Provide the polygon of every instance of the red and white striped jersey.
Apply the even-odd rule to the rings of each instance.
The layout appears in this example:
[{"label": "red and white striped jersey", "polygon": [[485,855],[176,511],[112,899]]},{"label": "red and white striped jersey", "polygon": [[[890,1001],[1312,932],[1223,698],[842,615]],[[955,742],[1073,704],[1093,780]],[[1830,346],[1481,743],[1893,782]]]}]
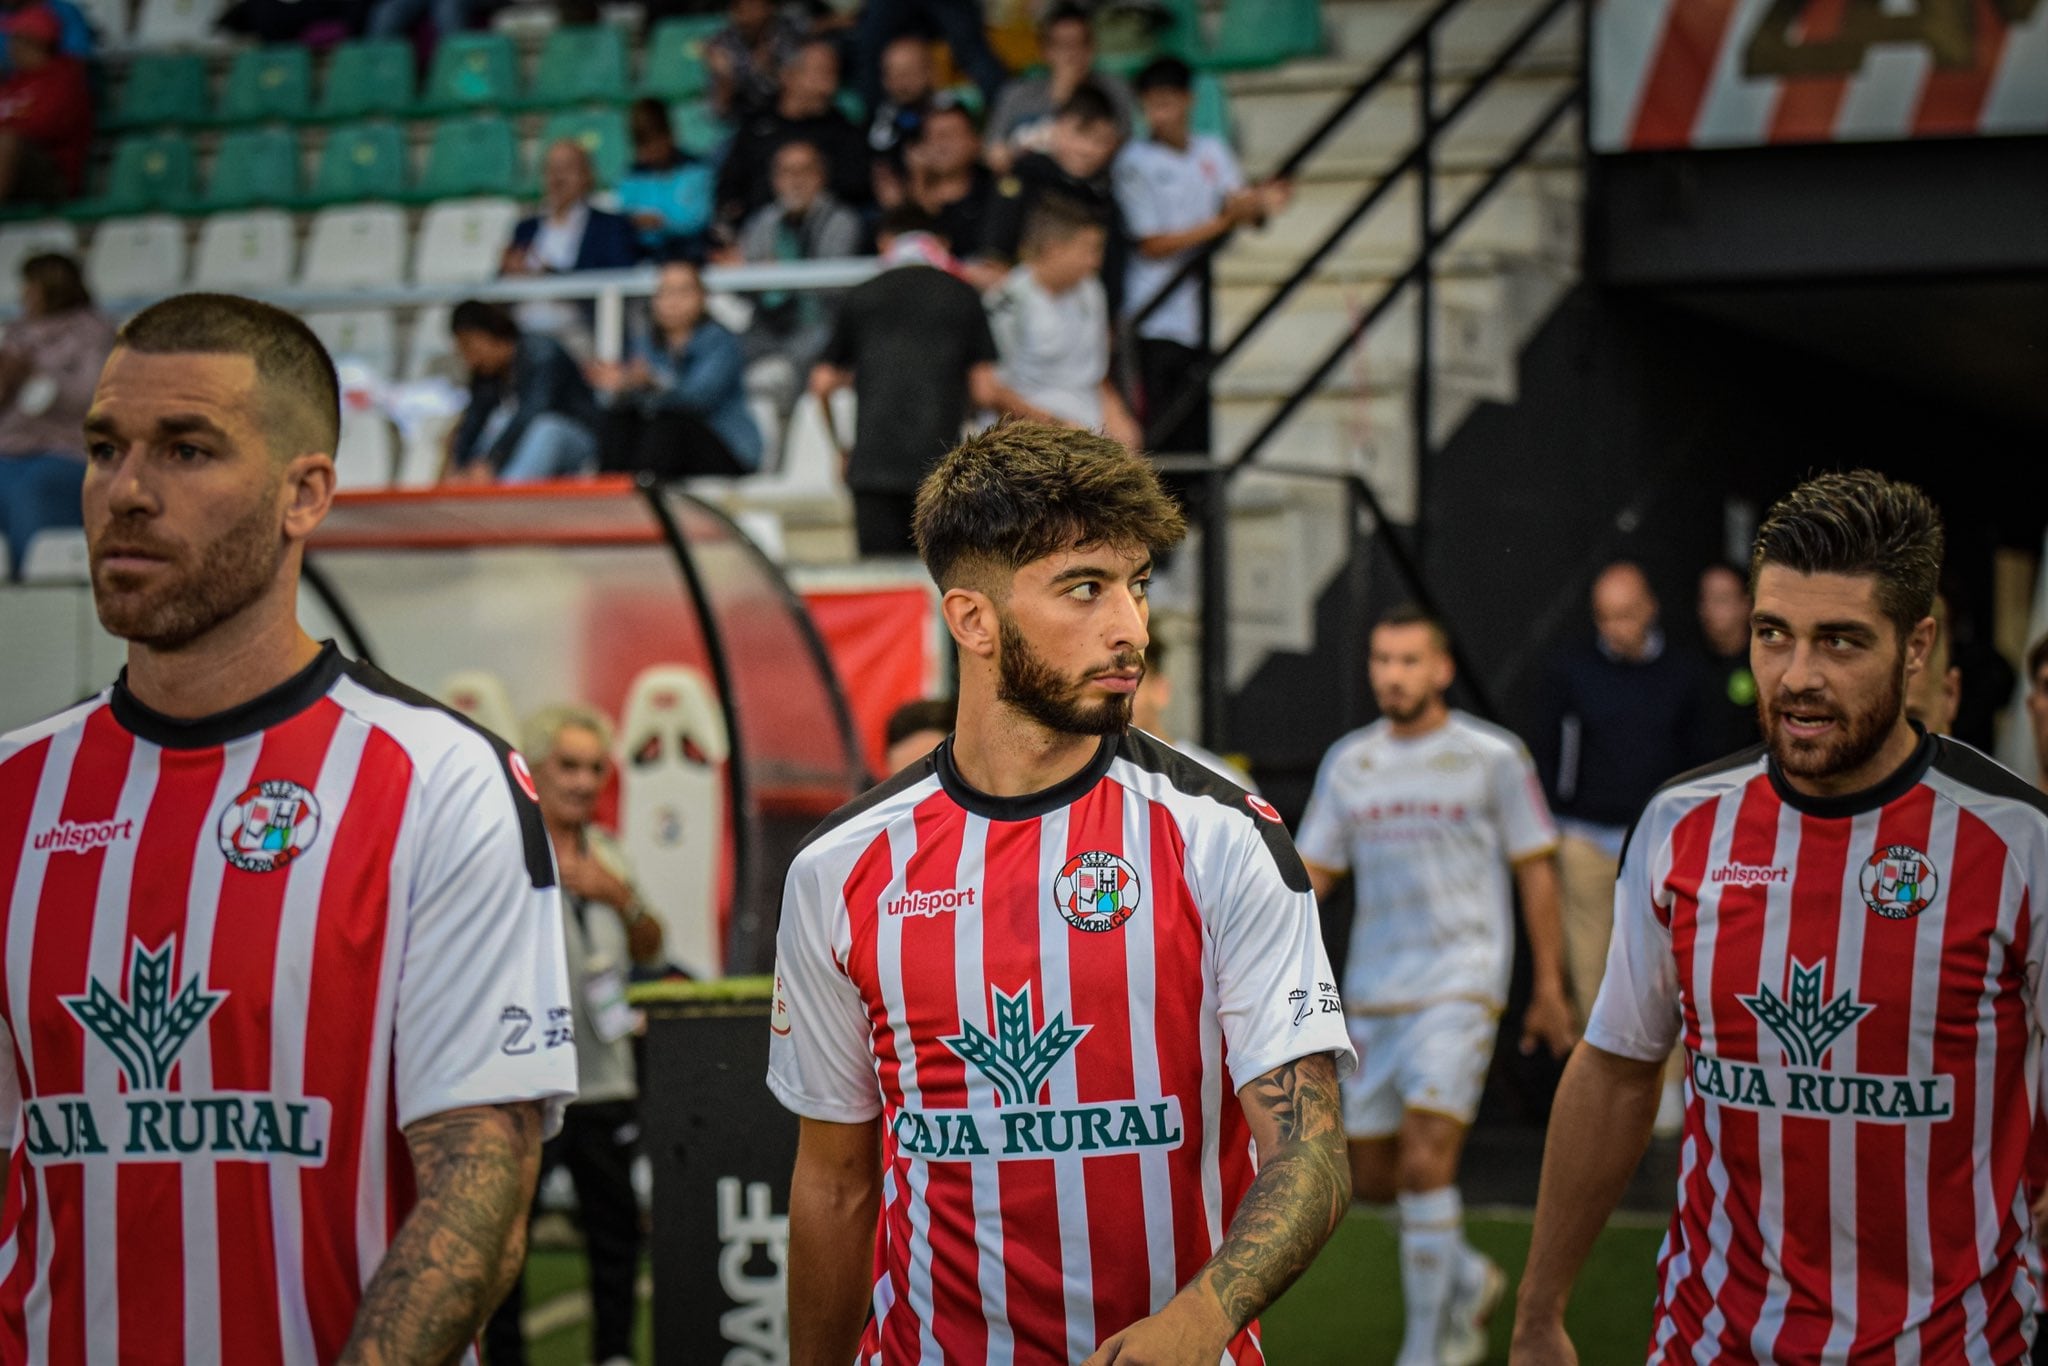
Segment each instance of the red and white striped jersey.
[{"label": "red and white striped jersey", "polygon": [[202,721],[180,722],[148,710],[121,686],[0,741],[0,948],[0,1134],[11,1151],[0,1223],[0,1363],[309,1363],[338,1357],[366,1286],[416,1197],[402,1128],[420,1117],[465,1106],[574,1094],[574,1053],[552,855],[520,761],[502,742],[328,646],[304,672],[250,702]]},{"label": "red and white striped jersey", "polygon": [[[782,908],[769,1086],[798,1115],[845,1124],[881,1118],[884,1169],[871,1319],[861,1345],[861,1362],[1077,1363],[1113,1334],[1164,1305],[1212,1256],[1255,1172],[1253,1143],[1235,1091],[1280,1064],[1319,1052],[1335,1055],[1341,1074],[1355,1063],[1305,873],[1273,809],[1148,735],[1134,731],[1105,739],[1094,761],[1069,780],[1031,797],[996,799],[969,788],[952,765],[950,744],[828,820],[792,865]],[[1226,1362],[1262,1361],[1255,1324],[1230,1346]]]},{"label": "red and white striped jersey", "polygon": [[2021,1182],[2039,1091],[2048,891],[2048,799],[1973,749],[1930,736],[1896,775],[1863,794],[1823,800],[1794,793],[1759,748],[1675,781],[1653,799],[1632,835],[1618,884],[1614,941],[1586,1041],[1636,1060],[1662,1059],[1682,1037],[1689,1080],[1676,1212],[1660,1258],[1660,1291],[1650,1357],[1653,1362],[2021,1362],[2037,1295],[2023,1260],[2028,1221]]}]

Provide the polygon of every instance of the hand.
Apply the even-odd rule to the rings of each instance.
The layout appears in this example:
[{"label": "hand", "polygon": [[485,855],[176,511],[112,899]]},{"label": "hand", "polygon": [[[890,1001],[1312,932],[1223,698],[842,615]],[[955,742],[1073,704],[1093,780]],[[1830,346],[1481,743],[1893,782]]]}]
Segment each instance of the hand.
[{"label": "hand", "polygon": [[465,465],[453,468],[446,475],[444,483],[457,486],[484,486],[495,482],[495,473],[487,459],[478,458]]},{"label": "hand", "polygon": [[1551,985],[1536,989],[1524,1016],[1519,1049],[1524,1056],[1533,1055],[1539,1042],[1548,1048],[1553,1058],[1562,1059],[1568,1055],[1576,1040],[1572,1008],[1561,986]]},{"label": "hand", "polygon": [[622,911],[633,902],[633,891],[624,881],[608,871],[585,850],[558,851],[559,872],[564,890],[589,901],[605,904]]},{"label": "hand", "polygon": [[1247,225],[1260,218],[1264,211],[1262,198],[1258,190],[1251,188],[1244,188],[1228,193],[1223,200],[1222,216],[1235,226]]},{"label": "hand", "polygon": [[1220,1306],[1208,1295],[1190,1287],[1174,1297],[1160,1312],[1137,1322],[1103,1343],[1086,1361],[1085,1366],[1184,1366],[1210,1366],[1220,1360],[1235,1334]]},{"label": "hand", "polygon": [[626,368],[617,362],[593,361],[585,366],[586,379],[593,388],[602,393],[614,394],[626,387]]},{"label": "hand", "polygon": [[528,252],[524,249],[514,246],[508,246],[501,257],[500,276],[517,277],[534,275],[539,273],[534,266]]},{"label": "hand", "polygon": [[1518,1315],[1510,1347],[1509,1366],[1577,1366],[1579,1358],[1560,1320],[1548,1320],[1538,1323]]},{"label": "hand", "polygon": [[1294,187],[1290,180],[1273,180],[1259,187],[1258,192],[1262,209],[1262,216],[1269,217],[1283,212],[1291,203]]}]

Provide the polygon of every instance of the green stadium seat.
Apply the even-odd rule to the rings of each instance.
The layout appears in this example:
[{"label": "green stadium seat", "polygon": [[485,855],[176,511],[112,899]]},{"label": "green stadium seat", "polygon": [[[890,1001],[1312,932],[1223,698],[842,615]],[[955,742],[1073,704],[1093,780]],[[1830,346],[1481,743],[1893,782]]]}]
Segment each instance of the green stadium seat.
[{"label": "green stadium seat", "polygon": [[1215,41],[1202,59],[1204,65],[1219,69],[1265,68],[1293,58],[1314,55],[1323,49],[1321,18],[1317,0],[1226,0]]},{"label": "green stadium seat", "polygon": [[300,188],[300,157],[296,134],[282,127],[258,127],[230,130],[221,137],[202,207],[210,211],[262,206],[287,206],[298,200]]},{"label": "green stadium seat", "polygon": [[496,32],[469,32],[444,36],[436,50],[421,105],[424,112],[447,112],[483,108],[510,108],[517,104],[517,56],[511,36]]},{"label": "green stadium seat", "polygon": [[557,27],[546,38],[526,104],[533,107],[554,108],[587,103],[611,103],[621,101],[629,86],[624,32],[611,24]]},{"label": "green stadium seat", "polygon": [[304,46],[282,45],[243,50],[234,57],[222,94],[216,122],[232,124],[261,122],[268,120],[302,120],[310,114],[312,100],[312,63],[310,50]]},{"label": "green stadium seat", "polygon": [[693,156],[708,160],[719,160],[733,133],[729,124],[719,118],[706,100],[688,100],[671,104],[669,110],[672,133],[677,146]]},{"label": "green stadium seat", "polygon": [[704,44],[728,22],[723,14],[694,17],[670,17],[653,24],[645,43],[646,53],[640,93],[667,101],[691,99],[703,95],[710,87],[710,71],[704,57]]},{"label": "green stadium seat", "polygon": [[376,120],[336,127],[330,132],[321,153],[307,201],[318,206],[401,199],[406,192],[407,155],[404,131],[398,124],[387,120]]},{"label": "green stadium seat", "polygon": [[496,115],[480,114],[442,120],[434,129],[423,174],[411,197],[425,201],[485,195],[519,195],[526,189],[520,171],[517,139],[511,124]]},{"label": "green stadium seat", "polygon": [[623,178],[631,162],[630,132],[623,110],[613,108],[557,113],[546,119],[540,138],[541,152],[565,137],[579,143],[590,157],[598,186],[605,188],[615,187]]},{"label": "green stadium seat", "polygon": [[98,198],[69,207],[67,216],[89,217],[143,213],[151,210],[192,211],[197,199],[194,149],[188,137],[175,131],[149,134],[131,134],[118,140],[112,153],[105,193]]},{"label": "green stadium seat", "polygon": [[415,54],[411,43],[402,39],[350,41],[337,46],[330,57],[317,116],[326,120],[347,121],[375,116],[410,112],[416,98]]},{"label": "green stadium seat", "polygon": [[204,57],[195,53],[141,53],[135,55],[106,124],[109,129],[152,129],[206,122],[208,81]]},{"label": "green stadium seat", "polygon": [[1222,80],[1212,72],[1203,71],[1195,73],[1191,91],[1190,127],[1193,132],[1207,134],[1228,143],[1232,141],[1232,123],[1227,95]]}]

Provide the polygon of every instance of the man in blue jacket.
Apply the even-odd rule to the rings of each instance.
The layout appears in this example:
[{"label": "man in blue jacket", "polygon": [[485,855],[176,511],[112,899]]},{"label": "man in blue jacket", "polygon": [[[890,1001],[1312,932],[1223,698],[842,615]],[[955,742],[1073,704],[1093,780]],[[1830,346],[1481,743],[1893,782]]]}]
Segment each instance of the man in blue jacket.
[{"label": "man in blue jacket", "polygon": [[590,472],[596,465],[598,404],[580,368],[559,342],[543,334],[523,331],[509,313],[498,305],[471,300],[456,306],[450,324],[456,349],[471,372],[470,403],[449,442],[448,478],[457,482],[528,482]]},{"label": "man in blue jacket", "polygon": [[544,156],[542,172],[542,213],[519,221],[500,267],[506,276],[551,274],[629,268],[641,260],[640,236],[628,218],[593,207],[588,201],[596,182],[589,155],[577,141],[565,138],[550,144]]}]

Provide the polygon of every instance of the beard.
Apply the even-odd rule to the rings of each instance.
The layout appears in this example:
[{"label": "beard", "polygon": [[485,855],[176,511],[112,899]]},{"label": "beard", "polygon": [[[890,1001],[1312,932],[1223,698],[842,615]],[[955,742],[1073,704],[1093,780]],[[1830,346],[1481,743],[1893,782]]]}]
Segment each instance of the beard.
[{"label": "beard", "polygon": [[[1758,718],[1774,759],[1785,774],[1810,780],[1823,779],[1856,770],[1880,753],[1904,707],[1905,667],[1903,656],[1883,692],[1865,709],[1851,713],[1815,694],[1784,694],[1758,703]],[[1818,740],[1797,739],[1786,734],[1780,718],[1788,712],[1830,716],[1835,722],[1834,733]]]},{"label": "beard", "polygon": [[1426,695],[1404,701],[1397,695],[1387,699],[1375,698],[1383,716],[1398,725],[1409,725],[1420,719],[1428,710],[1431,699]]},{"label": "beard", "polygon": [[273,500],[267,496],[256,501],[245,515],[203,546],[182,548],[154,537],[145,527],[110,523],[100,539],[161,556],[161,568],[148,580],[133,580],[103,567],[101,545],[92,548],[92,579],[97,613],[103,627],[113,636],[158,650],[178,650],[245,609],[271,587],[285,553]]},{"label": "beard", "polygon": [[1015,623],[1003,616],[999,631],[1000,650],[997,698],[1048,729],[1065,734],[1098,736],[1121,732],[1130,722],[1134,700],[1132,694],[1113,694],[1097,703],[1084,703],[1080,696],[1089,679],[1102,670],[1136,668],[1143,662],[1139,655],[1120,655],[1096,669],[1073,678],[1065,677],[1034,651]]}]

